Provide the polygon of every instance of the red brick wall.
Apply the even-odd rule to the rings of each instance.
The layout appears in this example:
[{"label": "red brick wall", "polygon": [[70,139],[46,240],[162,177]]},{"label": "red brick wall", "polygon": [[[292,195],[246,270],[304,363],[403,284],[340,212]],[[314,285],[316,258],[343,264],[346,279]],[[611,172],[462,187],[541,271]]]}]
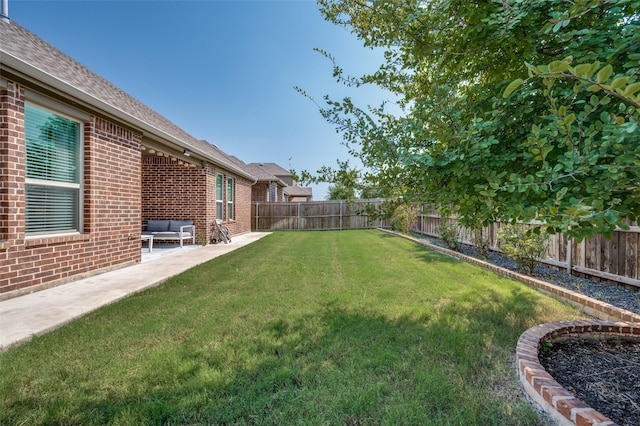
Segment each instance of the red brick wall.
[{"label": "red brick wall", "polygon": [[[223,191],[226,191],[226,180],[229,176],[235,179],[235,195],[234,200],[235,216],[234,220],[229,220],[225,217],[224,222],[228,227],[232,235],[250,231],[251,182],[232,173],[209,164],[202,166],[190,167],[180,164],[178,160],[173,160],[169,157],[151,155],[142,157],[142,217],[143,221],[154,219],[194,220],[198,241],[209,242],[211,237],[211,227],[216,216],[216,174],[221,173],[224,177]],[[226,201],[226,193],[222,198]]]},{"label": "red brick wall", "polygon": [[140,147],[141,135],[95,117],[84,125],[84,173],[83,212],[84,232],[79,234],[53,236],[25,237],[25,154],[24,131],[24,89],[10,81],[5,89],[0,89],[0,172],[2,176],[0,195],[0,294],[29,291],[50,286],[87,274],[139,261],[140,257]]},{"label": "red brick wall", "polygon": [[[24,148],[24,128],[21,118],[24,113],[24,99],[23,90],[16,84],[9,82],[7,88],[0,88],[0,174],[1,178],[0,183],[0,250],[6,250],[11,244],[7,241],[19,239],[19,229],[24,229],[24,218],[20,213],[20,203],[24,196],[24,163],[25,159]],[[0,269],[0,283],[2,282],[3,276],[7,271]]]},{"label": "red brick wall", "polygon": [[197,235],[205,230],[207,221],[206,216],[206,176],[200,167],[191,167],[179,164],[178,160],[172,160],[168,157],[150,156],[142,156],[142,221],[171,219],[194,221]]},{"label": "red brick wall", "polygon": [[[268,198],[269,188],[272,185],[276,185],[275,182],[260,182],[253,185],[252,192],[252,202],[269,202]],[[276,186],[276,193],[273,195],[277,198],[274,201],[280,202],[285,201],[284,196],[284,188],[280,186]]]},{"label": "red brick wall", "polygon": [[267,202],[267,198],[269,189],[269,183],[265,182],[259,182],[254,185],[252,189],[252,202]]},{"label": "red brick wall", "polygon": [[241,177],[235,177],[235,220],[226,223],[232,235],[251,231],[251,188],[253,182]]},{"label": "red brick wall", "polygon": [[[216,218],[216,174],[221,173],[224,179],[222,199],[224,200],[225,204],[223,223],[229,228],[231,235],[234,235],[251,231],[251,182],[228,171],[217,167],[209,163],[206,167],[207,204],[206,208],[207,222],[209,226],[207,230],[207,242],[211,237],[211,226]],[[234,220],[229,220],[226,216],[226,194],[227,188],[226,179],[229,177],[233,178],[235,183],[234,204]]]}]

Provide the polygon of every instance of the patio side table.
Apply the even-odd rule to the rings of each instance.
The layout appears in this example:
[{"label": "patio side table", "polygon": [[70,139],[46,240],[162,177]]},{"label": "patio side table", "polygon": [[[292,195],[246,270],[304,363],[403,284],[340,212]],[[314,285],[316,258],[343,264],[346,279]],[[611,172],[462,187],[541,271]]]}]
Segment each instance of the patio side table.
[{"label": "patio side table", "polygon": [[153,248],[153,235],[141,235],[141,242],[148,241],[148,252],[151,253]]}]

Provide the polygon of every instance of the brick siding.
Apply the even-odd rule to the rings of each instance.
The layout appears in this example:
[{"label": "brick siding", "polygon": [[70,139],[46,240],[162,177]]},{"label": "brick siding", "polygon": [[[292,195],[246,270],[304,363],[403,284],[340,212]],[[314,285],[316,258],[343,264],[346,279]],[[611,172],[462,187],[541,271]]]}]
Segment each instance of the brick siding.
[{"label": "brick siding", "polygon": [[252,202],[273,202],[274,200],[268,200],[268,196],[270,193],[272,198],[275,197],[275,201],[285,201],[284,194],[284,189],[276,184],[275,182],[260,182],[253,185],[252,190]]},{"label": "brick siding", "polygon": [[[212,224],[215,220],[216,204],[216,173],[222,173],[225,179],[224,192],[228,176],[235,179],[234,219],[223,219],[232,235],[251,231],[251,199],[253,182],[211,164],[187,166],[170,157],[153,155],[141,155],[142,134],[112,121],[92,115],[83,125],[83,228],[81,233],[53,236],[25,237],[25,167],[26,161],[24,119],[25,88],[9,80],[0,90],[0,242],[0,299],[53,286],[75,279],[139,262],[141,257],[139,236],[143,222],[150,219],[189,219],[195,222],[199,242],[210,242]],[[87,110],[80,115],[87,116]]]},{"label": "brick siding", "polygon": [[24,125],[24,88],[10,81],[5,88],[0,88],[0,172],[3,177],[0,189],[0,294],[19,293],[47,287],[87,275],[140,261],[140,195],[141,191],[140,154],[141,135],[111,122],[95,117],[84,124],[83,233],[70,235],[44,236],[37,238],[25,238],[25,160]]},{"label": "brick siding", "polygon": [[[180,164],[179,160],[164,156],[149,155],[142,158],[142,221],[158,219],[192,220],[195,224],[199,242],[209,242],[212,235],[211,227],[216,217],[216,174],[221,173],[224,178],[223,192],[227,190],[226,181],[228,177],[234,178],[235,185],[234,204],[235,217],[232,221],[225,217],[223,221],[233,235],[250,231],[251,210],[251,186],[252,182],[211,164],[192,166]],[[226,193],[222,197],[226,206]]]}]

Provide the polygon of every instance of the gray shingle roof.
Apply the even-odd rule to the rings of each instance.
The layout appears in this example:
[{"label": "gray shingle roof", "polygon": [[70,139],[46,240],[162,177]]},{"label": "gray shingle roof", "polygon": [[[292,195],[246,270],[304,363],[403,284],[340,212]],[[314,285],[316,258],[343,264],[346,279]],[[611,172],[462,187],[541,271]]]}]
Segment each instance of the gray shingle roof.
[{"label": "gray shingle roof", "polygon": [[296,196],[311,197],[312,195],[312,189],[313,188],[309,187],[288,186],[284,189],[284,193],[290,196]]},{"label": "gray shingle roof", "polygon": [[293,175],[291,174],[292,173],[275,163],[249,163],[250,166],[255,166],[260,168],[264,170],[274,176],[285,176],[289,177]]},{"label": "gray shingle roof", "polygon": [[46,42],[13,21],[7,22],[0,20],[0,76],[11,73],[11,69],[18,64],[21,73],[26,73],[27,78],[41,81],[45,79],[60,85],[63,91],[73,96],[81,96],[88,99],[91,106],[110,113],[119,112],[133,125],[142,124],[149,129],[144,129],[159,139],[168,141],[175,140],[185,147],[202,154],[204,158],[231,171],[249,178],[254,178],[245,169],[230,161],[227,155],[221,155],[222,151],[205,141],[197,139],[158,113]]}]

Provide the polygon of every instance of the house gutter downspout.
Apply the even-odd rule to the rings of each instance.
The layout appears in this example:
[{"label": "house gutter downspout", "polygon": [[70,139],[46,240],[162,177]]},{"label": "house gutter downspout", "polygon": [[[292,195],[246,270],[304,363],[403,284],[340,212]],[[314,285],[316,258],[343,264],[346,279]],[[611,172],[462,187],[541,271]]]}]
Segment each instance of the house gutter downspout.
[{"label": "house gutter downspout", "polygon": [[8,0],[2,0],[0,11],[0,20],[7,23],[10,21],[8,13]]}]

